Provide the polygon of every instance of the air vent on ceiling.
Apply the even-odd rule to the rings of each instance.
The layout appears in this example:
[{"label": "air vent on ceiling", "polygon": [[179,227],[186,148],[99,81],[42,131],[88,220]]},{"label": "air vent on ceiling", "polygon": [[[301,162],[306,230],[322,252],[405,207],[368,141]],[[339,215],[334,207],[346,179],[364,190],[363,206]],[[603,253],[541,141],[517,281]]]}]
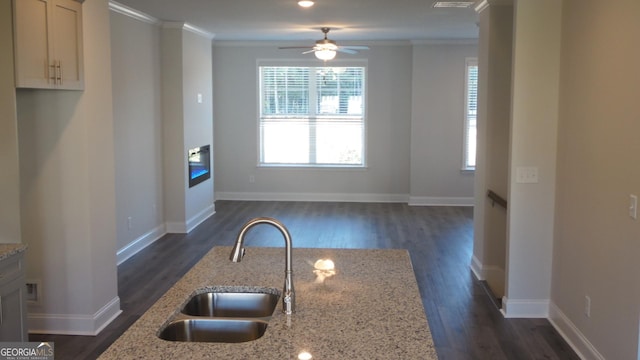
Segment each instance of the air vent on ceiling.
[{"label": "air vent on ceiling", "polygon": [[471,6],[476,2],[474,1],[436,1],[433,5],[434,8],[467,8]]}]

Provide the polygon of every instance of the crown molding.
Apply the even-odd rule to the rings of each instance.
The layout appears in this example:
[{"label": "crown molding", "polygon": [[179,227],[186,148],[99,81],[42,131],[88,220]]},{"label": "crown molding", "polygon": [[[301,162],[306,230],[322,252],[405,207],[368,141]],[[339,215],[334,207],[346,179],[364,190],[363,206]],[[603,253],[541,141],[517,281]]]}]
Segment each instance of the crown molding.
[{"label": "crown molding", "polygon": [[109,0],[109,10],[132,18],[143,22],[155,25],[159,25],[161,23],[160,20],[152,16],[119,3],[115,1]]},{"label": "crown molding", "polygon": [[476,13],[480,13],[484,10],[491,6],[512,6],[513,4],[513,0],[482,0],[476,5],[474,9],[475,9]]},{"label": "crown molding", "polygon": [[413,45],[478,45],[478,38],[455,38],[453,39],[432,39],[412,40],[411,43]]},{"label": "crown molding", "polygon": [[[307,42],[300,40],[219,40],[214,42],[214,46],[221,47],[257,47],[292,46],[308,46],[310,49],[313,45],[308,40]],[[411,46],[411,41],[405,40],[367,40],[365,41],[339,41],[339,44],[345,46],[354,45],[377,46]]]},{"label": "crown molding", "polygon": [[119,3],[113,0],[109,0],[109,10],[132,18],[143,22],[155,25],[160,25],[164,28],[173,28],[186,30],[195,34],[210,39],[214,39],[215,35],[211,33],[187,23],[183,22],[162,21],[152,16],[140,11]]},{"label": "crown molding", "polygon": [[206,38],[212,40],[216,35],[205,30],[199,28],[187,23],[183,22],[164,21],[162,24],[162,28],[175,29],[179,29],[187,31]]}]

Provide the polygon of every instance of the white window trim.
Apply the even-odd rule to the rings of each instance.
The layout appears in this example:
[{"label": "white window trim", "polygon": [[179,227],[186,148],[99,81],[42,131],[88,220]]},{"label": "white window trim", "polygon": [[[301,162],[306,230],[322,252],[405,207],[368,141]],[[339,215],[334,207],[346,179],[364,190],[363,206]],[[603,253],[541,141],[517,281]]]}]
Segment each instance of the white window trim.
[{"label": "white window trim", "polygon": [[[350,59],[330,60],[326,66],[333,67],[363,67],[364,71],[365,81],[364,86],[365,90],[364,97],[365,105],[363,109],[363,144],[362,165],[316,164],[269,164],[261,163],[261,137],[260,130],[256,131],[256,168],[265,168],[275,169],[279,168],[294,169],[306,169],[352,171],[368,170],[368,118],[367,116],[369,89],[368,59],[360,59],[352,58]],[[261,110],[260,103],[261,99],[260,76],[260,66],[286,66],[319,67],[324,66],[316,60],[294,59],[257,59],[255,68],[256,90],[256,129],[259,129],[260,125]]]},{"label": "white window trim", "polygon": [[[467,139],[469,134],[468,101],[468,89],[469,85],[468,78],[468,66],[478,66],[478,61],[476,57],[465,58],[464,79],[464,93],[463,126],[462,158],[461,167],[461,173],[471,173],[475,172],[475,166],[468,166],[468,161],[467,157],[468,149],[467,150],[468,144]],[[476,132],[477,130],[477,112],[476,114]],[[477,141],[476,143],[476,152],[477,150]]]}]

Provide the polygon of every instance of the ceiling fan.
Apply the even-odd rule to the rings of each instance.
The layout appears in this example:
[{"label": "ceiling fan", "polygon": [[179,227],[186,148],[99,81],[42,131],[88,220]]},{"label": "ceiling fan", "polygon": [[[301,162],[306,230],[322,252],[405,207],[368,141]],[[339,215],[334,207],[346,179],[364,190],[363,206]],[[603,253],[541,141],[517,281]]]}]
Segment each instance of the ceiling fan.
[{"label": "ceiling fan", "polygon": [[[328,27],[324,27],[320,29],[324,33],[324,38],[316,41],[314,46],[310,50],[303,52],[303,54],[314,53],[317,58],[325,61],[334,59],[336,55],[336,52],[340,52],[350,54],[356,54],[358,50],[369,50],[368,46],[359,45],[341,46],[337,45],[336,41],[327,38],[328,33],[331,29]],[[308,49],[308,46],[303,47],[299,46],[290,46],[288,47],[279,47],[279,49]]]}]

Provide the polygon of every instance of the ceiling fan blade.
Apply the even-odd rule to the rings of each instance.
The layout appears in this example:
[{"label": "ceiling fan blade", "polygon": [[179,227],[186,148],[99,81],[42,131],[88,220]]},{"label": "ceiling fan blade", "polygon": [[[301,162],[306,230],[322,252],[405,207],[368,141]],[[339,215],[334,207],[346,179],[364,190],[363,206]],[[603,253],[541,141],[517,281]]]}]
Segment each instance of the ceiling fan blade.
[{"label": "ceiling fan blade", "polygon": [[[355,45],[337,46],[336,41],[329,39],[327,35],[331,28],[326,27],[321,29],[324,35],[324,39],[316,41],[314,46],[310,47],[300,46],[289,46],[279,47],[279,49],[307,49],[301,54],[307,54],[325,50],[334,51],[340,52],[348,54],[356,54],[359,52],[356,50],[368,50],[370,47],[363,45]],[[316,56],[317,56],[322,53],[317,53]]]},{"label": "ceiling fan blade", "polygon": [[339,47],[336,51],[349,54],[356,54],[359,53],[355,50],[350,49],[341,47]]},{"label": "ceiling fan blade", "polygon": [[360,45],[344,45],[346,46],[341,46],[341,48],[345,48],[355,50],[369,50],[369,48],[368,46]]},{"label": "ceiling fan blade", "polygon": [[287,46],[283,47],[278,47],[278,49],[308,49],[311,47],[307,46]]}]

